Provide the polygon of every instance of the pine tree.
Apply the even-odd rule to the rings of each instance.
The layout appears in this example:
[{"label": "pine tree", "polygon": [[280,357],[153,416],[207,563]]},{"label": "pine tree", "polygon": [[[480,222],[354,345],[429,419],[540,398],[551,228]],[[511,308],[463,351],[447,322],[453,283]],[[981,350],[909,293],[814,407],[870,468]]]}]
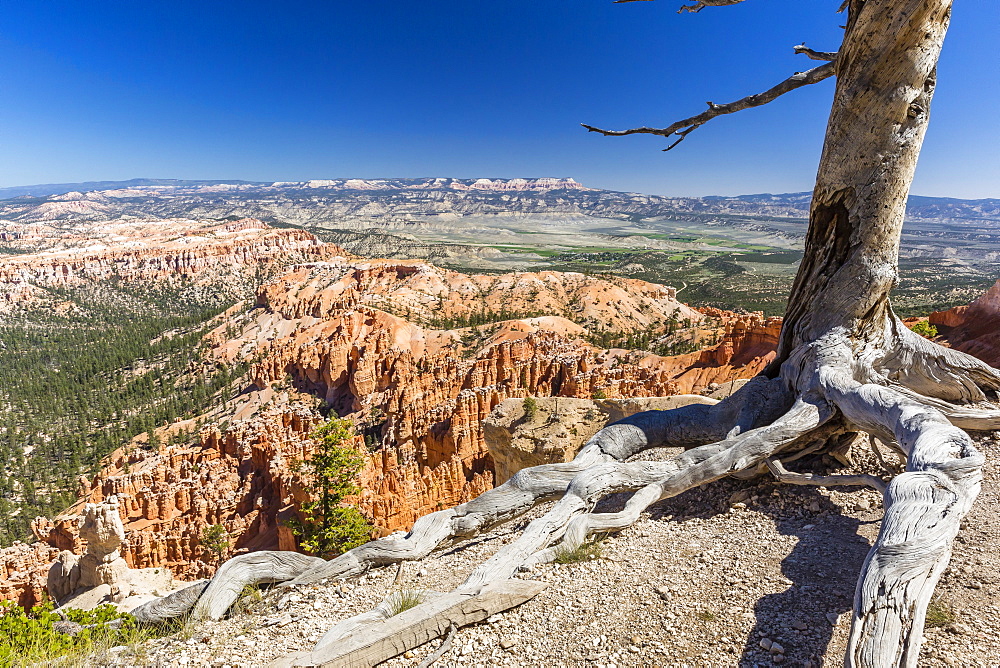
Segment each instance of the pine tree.
[{"label": "pine tree", "polygon": [[310,435],[320,442],[309,460],[302,463],[302,468],[311,479],[312,500],[301,505],[302,520],[290,523],[293,531],[300,539],[300,546],[311,553],[326,557],[336,555],[368,541],[371,537],[373,527],[355,506],[343,504],[346,498],[361,491],[354,481],[363,464],[363,456],[347,444],[352,436],[352,424],[350,420],[333,418]]}]

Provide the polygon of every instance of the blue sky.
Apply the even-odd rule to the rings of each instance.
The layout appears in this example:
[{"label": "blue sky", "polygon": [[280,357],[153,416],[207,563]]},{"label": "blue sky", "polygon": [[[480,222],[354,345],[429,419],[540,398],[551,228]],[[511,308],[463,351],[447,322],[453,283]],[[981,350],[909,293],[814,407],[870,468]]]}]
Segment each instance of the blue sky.
[{"label": "blue sky", "polygon": [[[703,110],[706,99],[722,103],[761,90],[814,63],[792,53],[791,46],[804,41],[818,50],[834,50],[840,39],[838,0],[750,0],[740,5],[678,16],[679,0],[614,4],[607,0],[514,0],[492,3],[451,0],[368,2],[138,2],[4,2],[0,41],[0,186],[142,177],[203,179],[298,180],[311,178],[452,176],[457,177],[571,176],[592,186],[673,195],[730,194],[811,190],[833,85],[832,80],[796,92],[766,107],[715,120],[668,154],[656,137],[605,138],[582,130],[580,121],[611,128],[665,124]],[[1000,4],[994,0],[958,1],[939,70],[939,85],[914,193],[961,197],[1000,197],[1000,56],[993,46],[1000,26]]]}]

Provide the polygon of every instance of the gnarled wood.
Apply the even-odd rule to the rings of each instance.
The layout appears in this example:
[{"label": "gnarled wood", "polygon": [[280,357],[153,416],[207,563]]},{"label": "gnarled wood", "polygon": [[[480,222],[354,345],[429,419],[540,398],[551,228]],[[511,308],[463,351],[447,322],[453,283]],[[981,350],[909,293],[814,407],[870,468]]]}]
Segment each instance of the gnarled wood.
[{"label": "gnarled wood", "polygon": [[[479,603],[464,607],[492,587],[513,586],[509,578],[520,568],[553,558],[555,544],[573,548],[595,532],[621,530],[654,501],[728,475],[747,477],[771,470],[781,480],[798,484],[882,483],[874,476],[819,478],[790,473],[780,465],[810,452],[839,454],[844,436],[865,430],[906,456],[907,468],[884,487],[885,518],[878,538],[866,560],[857,586],[847,665],[869,668],[916,666],[925,608],[949,557],[951,542],[978,492],[983,459],[961,428],[998,428],[1000,411],[954,404],[988,399],[1000,389],[1000,371],[962,353],[946,350],[908,331],[893,313],[888,297],[898,278],[898,253],[905,203],[926,128],[940,50],[950,17],[951,0],[849,0],[845,40],[837,53],[795,49],[809,57],[830,62],[793,77],[766,92],[725,105],[710,104],[707,111],[664,128],[638,128],[616,132],[584,127],[608,135],[647,133],[682,138],[714,117],[767,103],[788,91],[836,75],[837,84],[811,206],[804,256],[793,286],[774,364],[721,404],[639,414],[601,430],[572,462],[525,469],[500,486],[460,506],[420,518],[406,537],[375,540],[326,563],[318,559],[284,573],[295,583],[311,583],[424,556],[442,544],[469,537],[523,514],[542,500],[558,499],[549,512],[529,524],[520,537],[477,568],[459,588],[386,621],[386,605],[337,626],[313,652],[299,659],[311,665],[372,665],[485,613]],[[251,560],[231,566],[222,567],[195,607],[196,616],[217,618],[259,570]],[[626,462],[631,456],[659,445],[684,446],[688,451],[669,462]],[[616,492],[634,493],[620,513],[593,513],[597,500]],[[735,4],[742,0],[702,0],[688,8]]]},{"label": "gnarled wood", "polygon": [[197,581],[162,598],[155,599],[146,603],[131,611],[132,615],[141,623],[148,624],[160,624],[184,616],[190,611],[209,584],[209,580],[205,579]]},{"label": "gnarled wood", "polygon": [[924,616],[936,584],[950,557],[952,542],[958,532],[960,524],[979,492],[984,459],[965,432],[954,426],[940,413],[887,387],[856,382],[842,370],[827,375],[828,396],[851,422],[875,432],[889,433],[907,455],[907,471],[893,479],[885,491],[885,514],[879,536],[864,563],[855,596],[854,615],[847,659],[848,666],[917,666]]},{"label": "gnarled wood", "polygon": [[451,626],[459,627],[482,621],[492,615],[519,605],[536,596],[548,584],[526,580],[503,580],[476,588],[469,588],[437,597],[431,601],[383,620],[365,629],[364,633],[354,633],[343,642],[319,646],[312,651],[289,656],[274,662],[271,666],[307,666],[370,667],[445,634]]},{"label": "gnarled wood", "polygon": [[194,620],[217,620],[222,618],[247,585],[282,582],[292,579],[309,568],[323,562],[323,559],[286,551],[260,551],[237,556],[223,564],[199,598],[191,613]]}]

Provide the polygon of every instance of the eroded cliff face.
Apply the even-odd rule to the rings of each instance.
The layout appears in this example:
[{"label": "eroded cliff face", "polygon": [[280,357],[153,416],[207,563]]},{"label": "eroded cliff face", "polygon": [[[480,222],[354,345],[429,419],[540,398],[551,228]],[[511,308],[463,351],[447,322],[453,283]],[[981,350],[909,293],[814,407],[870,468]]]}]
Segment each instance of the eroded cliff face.
[{"label": "eroded cliff face", "polygon": [[0,549],[0,601],[11,600],[26,608],[39,604],[44,600],[46,588],[46,575],[50,566],[57,558],[59,550],[46,543],[39,542],[29,545],[19,542],[11,546]]},{"label": "eroded cliff face", "polygon": [[[330,413],[351,418],[357,427],[356,447],[367,454],[356,503],[382,534],[409,527],[421,515],[471,499],[494,485],[494,464],[484,442],[483,421],[502,400],[533,395],[589,398],[599,391],[606,397],[654,397],[694,391],[759,371],[771,359],[778,323],[752,314],[700,313],[677,302],[670,288],[628,279],[603,280],[572,273],[544,272],[472,277],[422,263],[335,257],[299,266],[259,289],[255,304],[230,309],[206,338],[210,357],[218,361],[253,360],[244,390],[236,397],[220,397],[215,409],[200,418],[156,430],[162,444],[154,448],[138,439],[109,456],[95,479],[81,481],[80,502],[62,517],[36,521],[32,529],[45,544],[79,553],[82,547],[74,516],[86,504],[117,497],[126,535],[120,551],[131,568],[166,567],[185,579],[211,574],[214,563],[198,542],[207,526],[223,524],[235,551],[295,548],[295,540],[285,523],[308,497],[298,467],[315,446],[309,435]],[[604,350],[586,342],[589,332],[636,333],[664,329],[684,320],[695,340],[722,339],[712,349],[671,358],[620,349]]]},{"label": "eroded cliff face", "polygon": [[225,292],[227,284],[234,278],[273,271],[290,262],[321,258],[344,252],[334,246],[324,244],[310,233],[296,229],[273,229],[253,218],[228,222],[169,219],[165,220],[118,220],[106,223],[2,225],[5,245],[24,254],[0,257],[0,311],[28,305],[40,307],[47,296],[45,288],[77,286],[112,279],[129,282],[178,284],[187,281],[196,281]]},{"label": "eroded cliff face", "polygon": [[956,307],[946,311],[932,313],[929,317],[929,322],[935,326],[952,347],[975,356],[994,366],[1000,366],[1000,280],[977,300],[968,305]]}]

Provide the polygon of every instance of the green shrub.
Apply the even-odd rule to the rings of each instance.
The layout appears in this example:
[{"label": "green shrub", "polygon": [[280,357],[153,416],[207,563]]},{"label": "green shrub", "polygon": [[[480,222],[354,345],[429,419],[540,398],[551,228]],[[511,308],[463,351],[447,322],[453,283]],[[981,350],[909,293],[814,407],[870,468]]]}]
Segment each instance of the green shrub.
[{"label": "green shrub", "polygon": [[936,327],[930,324],[926,321],[921,320],[910,327],[910,330],[926,338],[932,338],[938,335],[938,331]]},{"label": "green shrub", "polygon": [[390,606],[390,616],[394,616],[417,606],[423,602],[424,596],[424,591],[404,589],[393,594],[389,602]]},{"label": "green shrub", "polygon": [[574,548],[559,546],[556,550],[555,562],[561,564],[570,564],[583,562],[600,558],[603,552],[603,548],[600,541],[586,542]]},{"label": "green shrub", "polygon": [[[61,611],[67,621],[90,627],[80,630],[74,635],[57,631],[54,624],[64,621],[60,615],[54,612],[52,604],[47,602],[26,611],[12,601],[1,601],[0,606],[0,666],[21,666],[68,656],[85,656],[115,646],[142,642],[152,637],[152,632],[138,627],[133,617],[120,613],[112,605],[102,605],[91,611],[68,609]],[[113,625],[108,623],[121,619]]]},{"label": "green shrub", "polygon": [[360,491],[354,481],[363,464],[363,456],[344,442],[351,438],[353,425],[350,420],[333,418],[309,436],[319,440],[317,448],[308,461],[300,465],[311,478],[313,499],[301,506],[303,520],[288,522],[293,531],[300,539],[300,546],[311,553],[327,558],[339,554],[370,540],[373,527],[356,507],[342,504],[345,498]]},{"label": "green shrub", "polygon": [[527,420],[532,420],[538,415],[538,408],[536,398],[529,396],[524,398],[523,405],[524,415]]},{"label": "green shrub", "polygon": [[937,628],[944,627],[954,622],[956,618],[954,613],[951,607],[938,598],[933,598],[928,605],[925,618],[925,628]]},{"label": "green shrub", "polygon": [[596,400],[607,399],[607,394],[603,389],[599,388],[592,391],[592,399]]}]

